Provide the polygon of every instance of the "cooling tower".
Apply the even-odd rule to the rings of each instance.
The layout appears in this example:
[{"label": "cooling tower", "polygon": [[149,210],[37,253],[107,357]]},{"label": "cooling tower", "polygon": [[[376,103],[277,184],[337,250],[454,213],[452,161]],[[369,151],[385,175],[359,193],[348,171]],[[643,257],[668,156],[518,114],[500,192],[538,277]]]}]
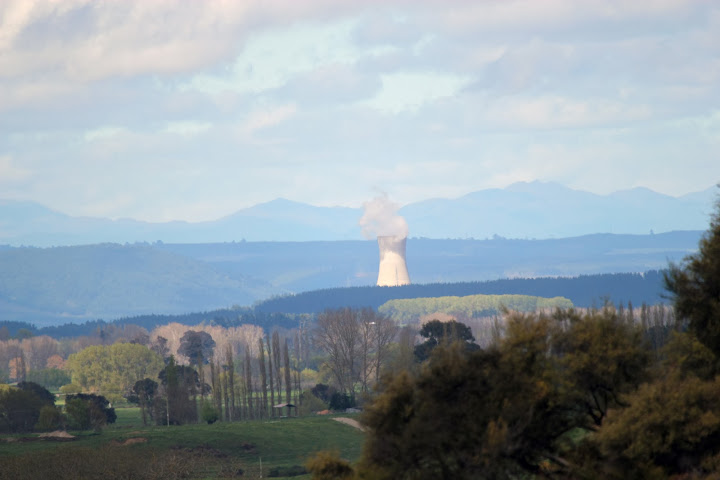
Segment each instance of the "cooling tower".
[{"label": "cooling tower", "polygon": [[379,286],[397,286],[410,284],[410,281],[405,258],[406,246],[406,237],[390,236],[378,236],[379,253],[379,270],[377,284]]}]

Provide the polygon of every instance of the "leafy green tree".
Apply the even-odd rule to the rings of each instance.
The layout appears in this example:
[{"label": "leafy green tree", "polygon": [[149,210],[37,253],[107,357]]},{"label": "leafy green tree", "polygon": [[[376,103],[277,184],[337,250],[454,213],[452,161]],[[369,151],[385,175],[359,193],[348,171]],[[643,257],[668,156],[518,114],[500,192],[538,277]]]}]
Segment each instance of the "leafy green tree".
[{"label": "leafy green tree", "polygon": [[46,405],[54,405],[55,401],[54,395],[42,386],[33,382],[25,381],[17,383],[17,388],[32,393]]},{"label": "leafy green tree", "polygon": [[677,314],[680,319],[688,322],[689,329],[694,333],[701,342],[717,355],[720,355],[720,200],[716,205],[716,210],[712,216],[709,229],[700,241],[698,252],[687,257],[681,265],[671,264],[664,276],[665,286],[672,296]]},{"label": "leafy green tree", "polygon": [[720,359],[693,334],[689,332],[672,332],[669,342],[664,347],[662,351],[664,356],[663,367],[666,372],[672,371],[683,377],[690,375],[694,375],[703,380],[711,380],[720,373]]},{"label": "leafy green tree", "polygon": [[614,479],[637,479],[658,480],[674,478],[703,479],[717,478],[720,467],[720,404],[717,400],[720,396],[720,377],[708,382],[693,376],[683,378],[678,375],[668,375],[655,382],[641,386],[636,393],[629,396],[629,407],[618,410],[608,417],[603,426],[591,441],[599,453],[599,458],[587,466],[585,474],[591,478]]},{"label": "leafy green tree", "polygon": [[71,428],[79,430],[84,430],[91,429],[98,431],[104,426],[115,422],[117,418],[114,408],[111,407],[109,401],[104,396],[91,394],[81,394],[68,395],[66,398],[66,411]]},{"label": "leafy green tree", "polygon": [[88,403],[78,398],[67,398],[65,404],[65,412],[67,416],[69,429],[77,430],[88,430],[90,427],[90,407]]},{"label": "leafy green tree", "polygon": [[154,418],[154,410],[152,407],[154,403],[156,394],[158,393],[158,383],[146,377],[145,379],[137,381],[133,387],[132,393],[126,397],[129,402],[138,404],[140,407],[143,421],[143,425],[147,425],[147,417],[149,416],[152,421]]},{"label": "leafy green tree", "polygon": [[39,384],[46,388],[57,389],[71,382],[71,376],[66,371],[54,368],[46,368],[44,369],[30,370],[25,377],[27,381]]},{"label": "leafy green tree", "polygon": [[420,361],[424,361],[428,359],[433,349],[444,342],[450,343],[457,341],[462,342],[468,352],[476,350],[480,347],[474,343],[475,339],[470,328],[463,323],[452,320],[448,322],[443,322],[439,320],[433,320],[423,325],[423,326],[418,334],[427,340],[416,346],[414,350],[415,357]]},{"label": "leafy green tree", "polygon": [[64,385],[59,389],[60,393],[65,394],[65,395],[72,394],[81,393],[82,391],[82,387],[76,384],[70,383],[71,384]]},{"label": "leafy green tree", "polygon": [[569,475],[572,469],[573,438],[578,432],[597,429],[606,417],[609,408],[626,404],[623,400],[647,375],[649,353],[643,342],[641,331],[610,308],[586,315],[570,311],[553,316],[513,313],[506,317],[504,334],[493,346],[468,352],[465,342],[440,341],[416,376],[402,372],[386,380],[379,396],[366,407],[363,418],[368,434],[362,459],[358,469],[362,478],[385,479],[484,479],[539,478]]},{"label": "leafy green tree", "polygon": [[12,387],[6,390],[0,391],[0,430],[15,433],[20,433],[32,431],[40,416],[40,411],[47,403],[30,390],[24,390]]},{"label": "leafy green tree", "polygon": [[180,345],[178,349],[178,353],[187,357],[190,359],[191,364],[200,366],[209,362],[209,360],[213,355],[213,351],[216,344],[211,335],[203,331],[197,331],[189,330],[184,333],[180,340]]},{"label": "leafy green tree", "polygon": [[403,371],[386,384],[383,393],[364,411],[363,420],[369,431],[359,469],[363,478],[388,479],[500,479],[542,474],[544,462],[553,459],[559,466],[565,462],[561,457],[563,437],[580,423],[557,389],[545,356],[548,349],[545,324],[497,349],[479,350],[468,354],[459,343],[438,346],[418,376],[414,378]]},{"label": "leafy green tree", "polygon": [[195,370],[188,366],[176,364],[172,355],[167,365],[158,376],[164,391],[164,399],[156,398],[155,404],[156,408],[155,418],[158,423],[163,424],[167,423],[177,425],[197,422],[198,418],[196,395],[201,387],[199,376]]},{"label": "leafy green tree", "polygon": [[609,408],[628,405],[621,399],[624,394],[634,391],[641,382],[649,378],[648,370],[650,359],[650,351],[644,341],[642,328],[618,313],[615,309],[609,307],[596,312],[581,314],[574,310],[558,311],[554,317],[565,327],[557,331],[553,340],[554,353],[559,357],[557,366],[562,372],[561,379],[565,383],[568,394],[573,397],[573,403],[588,416],[592,428],[599,427],[606,416]]},{"label": "leafy green tree", "polygon": [[158,354],[144,345],[125,343],[120,343],[107,346],[94,346],[88,347],[75,354],[69,356],[66,365],[67,370],[71,372],[73,383],[81,386],[84,391],[103,393],[106,397],[115,400],[121,399],[124,394],[129,393],[136,382],[145,378],[157,377],[158,372],[163,368],[164,363]]}]

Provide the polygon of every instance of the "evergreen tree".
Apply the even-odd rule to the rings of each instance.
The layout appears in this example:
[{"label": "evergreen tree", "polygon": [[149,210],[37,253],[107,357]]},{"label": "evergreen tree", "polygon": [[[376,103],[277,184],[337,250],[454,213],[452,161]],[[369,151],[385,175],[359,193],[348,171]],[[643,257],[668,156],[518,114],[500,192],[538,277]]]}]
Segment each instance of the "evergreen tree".
[{"label": "evergreen tree", "polygon": [[671,292],[675,307],[680,321],[687,321],[690,330],[696,334],[699,340],[717,355],[720,355],[720,199],[716,205],[716,211],[712,216],[709,229],[700,241],[698,252],[687,257],[681,265],[671,264],[669,269],[665,274],[664,279],[666,288]]}]

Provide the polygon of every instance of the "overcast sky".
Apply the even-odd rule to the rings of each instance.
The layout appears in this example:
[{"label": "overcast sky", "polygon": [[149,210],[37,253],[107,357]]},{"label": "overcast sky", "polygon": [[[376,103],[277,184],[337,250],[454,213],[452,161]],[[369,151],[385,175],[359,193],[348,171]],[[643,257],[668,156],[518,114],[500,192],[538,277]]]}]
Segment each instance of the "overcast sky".
[{"label": "overcast sky", "polygon": [[4,0],[0,2],[0,198],[35,201],[72,215],[127,217],[151,221],[216,219],[245,207],[281,197],[317,205],[357,206],[383,191],[400,204],[436,197],[455,197],[484,188],[504,187],[516,181],[547,180],[600,194],[640,186],[675,196],[708,188],[720,181],[720,2],[672,0],[637,1],[619,0],[429,1],[246,0],[230,1],[58,1]]}]

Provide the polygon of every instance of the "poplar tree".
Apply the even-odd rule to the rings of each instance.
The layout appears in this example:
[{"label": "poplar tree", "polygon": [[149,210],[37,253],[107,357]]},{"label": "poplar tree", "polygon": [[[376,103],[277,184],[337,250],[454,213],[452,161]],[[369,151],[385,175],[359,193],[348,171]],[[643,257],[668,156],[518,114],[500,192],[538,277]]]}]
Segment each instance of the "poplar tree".
[{"label": "poplar tree", "polygon": [[252,378],[251,359],[248,346],[246,347],[245,354],[245,384],[246,382],[245,400],[247,407],[247,412],[248,418],[254,418],[253,403],[252,395],[253,393],[252,382]]},{"label": "poplar tree", "polygon": [[[288,342],[286,337],[284,344],[284,352],[285,377],[286,399],[286,403],[289,404],[291,403],[292,385],[291,378],[290,363]],[[288,416],[290,416],[290,408],[288,405]]]},{"label": "poplar tree", "polygon": [[278,332],[274,331],[272,335],[272,339],[275,371],[276,386],[276,390],[278,393],[278,400],[281,396],[282,386],[282,377],[280,373],[281,367],[281,350],[279,336]]},{"label": "poplar tree", "polygon": [[260,416],[263,417],[267,416],[267,377],[265,364],[265,360],[264,343],[261,337],[258,340],[259,345],[258,362],[259,367],[260,371],[260,379],[262,383],[262,399],[263,403],[260,409]]},{"label": "poplar tree", "polygon": [[271,406],[272,416],[275,417],[276,413],[274,408],[275,402],[275,390],[273,370],[273,357],[270,338],[269,335],[266,339],[268,354],[268,366],[269,380],[271,399]]},{"label": "poplar tree", "polygon": [[[230,421],[234,420],[236,412],[235,411],[235,386],[234,379],[235,381],[234,358],[232,345],[228,344],[226,351],[226,361],[227,373],[226,371],[227,385],[225,391],[226,414]],[[229,403],[228,400],[228,395],[229,397]]]}]

